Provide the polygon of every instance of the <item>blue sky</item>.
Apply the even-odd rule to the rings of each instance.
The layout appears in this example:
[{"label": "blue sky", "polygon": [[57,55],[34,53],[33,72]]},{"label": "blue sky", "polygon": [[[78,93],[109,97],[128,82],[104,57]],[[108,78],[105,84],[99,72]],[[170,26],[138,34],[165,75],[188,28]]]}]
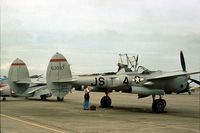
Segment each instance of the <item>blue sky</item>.
[{"label": "blue sky", "polygon": [[64,0],[3,0],[1,2],[1,75],[7,75],[11,62],[18,57],[25,61],[29,69],[31,74],[45,74],[48,62],[53,55],[57,52],[62,53],[70,63],[73,73],[85,73],[111,71],[117,71],[118,53],[139,54],[139,63],[150,69],[155,70],[161,69],[167,71],[180,69],[179,51],[183,50],[186,60],[188,70],[200,70],[200,0],[160,0],[158,1],[150,0]]}]

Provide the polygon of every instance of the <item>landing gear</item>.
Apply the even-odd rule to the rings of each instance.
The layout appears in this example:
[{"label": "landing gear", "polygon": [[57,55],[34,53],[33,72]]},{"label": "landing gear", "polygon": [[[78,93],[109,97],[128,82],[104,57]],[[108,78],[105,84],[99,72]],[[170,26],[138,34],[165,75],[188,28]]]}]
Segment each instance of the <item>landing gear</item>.
[{"label": "landing gear", "polygon": [[101,107],[106,108],[110,107],[112,102],[111,98],[108,96],[108,92],[105,92],[106,96],[103,96],[100,102],[101,106]]},{"label": "landing gear", "polygon": [[4,96],[2,100],[5,101],[6,101],[6,98]]},{"label": "landing gear", "polygon": [[64,97],[57,97],[57,101],[64,101]]},{"label": "landing gear", "polygon": [[111,102],[112,102],[110,97],[108,96],[103,96],[101,100],[101,107],[102,107],[106,108],[111,106]]},{"label": "landing gear", "polygon": [[42,101],[46,101],[47,96],[45,95],[41,95],[40,97]]},{"label": "landing gear", "polygon": [[165,100],[161,98],[161,97],[160,95],[160,99],[155,99],[155,95],[153,95],[152,98],[153,98],[152,109],[154,112],[158,113],[162,113],[163,112],[165,107],[166,107],[166,101]]}]

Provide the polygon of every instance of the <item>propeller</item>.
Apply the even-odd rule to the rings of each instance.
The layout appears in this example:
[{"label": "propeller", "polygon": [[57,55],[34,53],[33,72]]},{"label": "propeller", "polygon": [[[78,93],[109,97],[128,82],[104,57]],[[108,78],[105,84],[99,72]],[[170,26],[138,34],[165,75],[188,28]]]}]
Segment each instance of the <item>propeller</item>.
[{"label": "propeller", "polygon": [[198,81],[194,79],[192,79],[190,78],[191,81],[199,85],[200,85],[200,81]]},{"label": "propeller", "polygon": [[186,72],[186,68],[184,56],[182,51],[180,51],[180,58],[182,69],[185,73]]},{"label": "propeller", "polygon": [[137,69],[138,61],[138,54],[135,60],[135,71]]},{"label": "propeller", "polygon": [[[186,66],[184,56],[182,51],[180,51],[180,57],[181,65],[183,72],[186,72]],[[188,79],[188,83],[186,88],[187,90],[188,91],[190,87],[190,84],[193,82],[199,85],[200,85],[200,81],[198,81],[189,77]]]}]

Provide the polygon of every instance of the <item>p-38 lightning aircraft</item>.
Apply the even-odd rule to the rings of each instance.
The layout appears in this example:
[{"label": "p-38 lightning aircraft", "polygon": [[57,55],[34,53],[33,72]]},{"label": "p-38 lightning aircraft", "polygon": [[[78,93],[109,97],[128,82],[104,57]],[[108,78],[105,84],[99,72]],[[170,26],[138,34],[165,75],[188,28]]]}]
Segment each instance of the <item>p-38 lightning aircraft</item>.
[{"label": "p-38 lightning aircraft", "polygon": [[[37,75],[29,76],[29,72],[27,67],[26,65],[21,59],[17,58],[12,63],[9,70],[8,77],[8,83],[12,91],[14,91],[14,96],[19,97],[35,97],[40,96],[41,100],[45,101],[47,97],[49,97],[53,95],[56,96],[58,101],[62,101],[64,100],[64,96],[72,89],[70,84],[68,88],[63,88],[62,85],[57,85],[59,86],[58,88],[54,87],[54,84],[47,87],[47,83],[50,84],[49,82],[39,80],[41,76],[42,75]],[[61,60],[52,60],[54,59],[50,60],[50,63],[52,63],[60,61]],[[49,66],[49,68],[53,70],[58,68],[53,66]],[[56,73],[53,77],[53,79],[56,79]],[[61,68],[63,67],[62,65]],[[37,80],[32,80],[35,79]]]},{"label": "p-38 lightning aircraft", "polygon": [[[8,83],[10,87],[10,89],[14,92],[14,96],[17,97],[33,97],[40,96],[42,100],[45,100],[46,98],[51,96],[51,94],[47,87],[45,82],[38,80],[39,79],[38,75],[30,76],[29,77],[29,72],[26,65],[21,59],[17,58],[12,63],[9,70],[8,77]],[[37,79],[37,80],[33,82],[32,79]]]},{"label": "p-38 lightning aircraft", "polygon": [[[152,110],[159,113],[164,111],[166,105],[166,101],[162,97],[167,91],[176,92],[180,92],[185,89],[189,88],[189,83],[194,82],[200,85],[200,82],[196,80],[190,78],[190,75],[200,73],[200,72],[187,72],[184,57],[182,51],[180,53],[180,57],[182,68],[182,70],[178,71],[168,72],[160,71],[151,71],[142,66],[137,67],[137,63],[138,57],[136,60],[135,70],[133,71],[125,65],[121,64],[118,73],[111,73],[84,75],[76,75],[72,76],[70,66],[65,57],[61,53],[56,53],[51,59],[48,65],[46,79],[47,77],[47,87],[52,91],[60,90],[57,92],[62,92],[62,90],[70,90],[74,86],[77,90],[81,85],[90,86],[94,87],[92,91],[96,91],[105,92],[106,96],[102,97],[101,102],[101,107],[109,107],[111,104],[111,99],[107,94],[113,90],[137,94],[139,98],[147,97],[151,95],[153,100],[152,106]],[[160,97],[156,100],[156,95]]]}]

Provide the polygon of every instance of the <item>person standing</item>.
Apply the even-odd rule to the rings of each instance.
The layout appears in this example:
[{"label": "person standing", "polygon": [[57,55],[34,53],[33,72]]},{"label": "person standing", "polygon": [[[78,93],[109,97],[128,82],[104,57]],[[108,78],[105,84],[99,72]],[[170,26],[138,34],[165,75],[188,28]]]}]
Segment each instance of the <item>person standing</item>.
[{"label": "person standing", "polygon": [[89,92],[90,92],[88,86],[86,86],[84,90],[85,93],[84,96],[83,109],[85,110],[89,110],[89,105],[90,107],[89,101],[90,97]]}]

